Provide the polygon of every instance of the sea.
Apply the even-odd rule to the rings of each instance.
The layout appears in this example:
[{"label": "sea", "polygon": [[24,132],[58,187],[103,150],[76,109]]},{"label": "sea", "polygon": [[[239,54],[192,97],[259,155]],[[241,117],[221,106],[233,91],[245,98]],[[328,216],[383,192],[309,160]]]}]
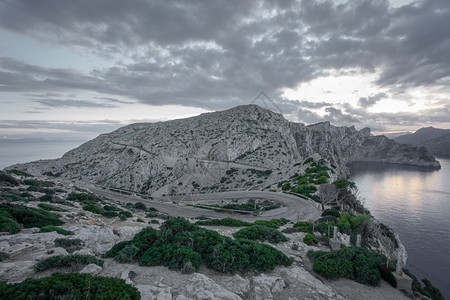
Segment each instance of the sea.
[{"label": "sea", "polygon": [[[450,300],[450,158],[438,158],[442,168],[438,170],[432,170],[409,166],[378,163],[356,163],[351,165],[351,175],[350,180],[355,182],[359,189],[359,196],[366,208],[379,220],[394,229],[407,249],[408,256],[406,268],[410,269],[419,278],[428,278],[435,286],[439,288],[446,298]],[[79,146],[83,142],[65,142],[0,143],[0,170],[16,163],[22,163],[42,159],[58,158],[68,151]]]},{"label": "sea", "polygon": [[52,141],[30,142],[17,142],[9,141],[7,142],[0,142],[0,170],[8,166],[18,163],[22,163],[29,162],[41,159],[49,159],[60,158],[65,153],[79,146],[84,142],[80,141]]},{"label": "sea", "polygon": [[446,299],[450,299],[450,158],[437,158],[441,165],[441,170],[432,170],[409,166],[378,163],[354,163],[351,167],[351,181],[355,182],[359,190],[359,195],[365,207],[370,210],[373,216],[393,229],[399,234],[400,239],[406,248],[408,255],[406,268],[413,272],[419,278],[428,278],[444,295]]}]

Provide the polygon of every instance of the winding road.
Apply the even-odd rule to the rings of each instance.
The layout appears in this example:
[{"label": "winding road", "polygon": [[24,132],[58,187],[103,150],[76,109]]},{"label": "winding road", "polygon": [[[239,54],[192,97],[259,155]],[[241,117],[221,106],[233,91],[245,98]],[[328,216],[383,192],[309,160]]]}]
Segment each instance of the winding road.
[{"label": "winding road", "polygon": [[[104,189],[95,185],[83,184],[83,186],[98,196],[103,196],[115,201],[136,203],[140,202],[144,203],[148,206],[156,208],[158,211],[166,213],[172,216],[179,216],[189,218],[204,216],[211,218],[220,218],[231,217],[245,221],[251,222],[260,219],[285,218],[293,221],[302,220],[314,220],[320,217],[321,212],[318,205],[300,197],[292,195],[277,192],[255,191],[232,191],[203,194],[196,194],[169,196],[159,197],[152,200],[148,199],[143,199],[137,196],[120,194],[116,192]],[[252,198],[270,200],[281,203],[282,207],[264,212],[257,216],[246,214],[233,214],[229,212],[221,212],[187,206],[185,204],[195,204],[196,201],[207,201],[205,200],[217,201],[229,199],[241,199],[243,198]]]}]

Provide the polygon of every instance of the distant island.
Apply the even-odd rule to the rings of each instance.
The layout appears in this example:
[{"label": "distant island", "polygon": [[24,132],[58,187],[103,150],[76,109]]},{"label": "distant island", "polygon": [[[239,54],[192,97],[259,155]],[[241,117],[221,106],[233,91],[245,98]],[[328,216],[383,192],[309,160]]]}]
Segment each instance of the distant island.
[{"label": "distant island", "polygon": [[427,128],[422,128],[413,133],[406,134],[394,138],[395,141],[402,144],[407,144],[420,147],[422,146],[427,148],[433,155],[440,157],[450,157],[450,129],[442,129],[431,127],[425,127]]}]

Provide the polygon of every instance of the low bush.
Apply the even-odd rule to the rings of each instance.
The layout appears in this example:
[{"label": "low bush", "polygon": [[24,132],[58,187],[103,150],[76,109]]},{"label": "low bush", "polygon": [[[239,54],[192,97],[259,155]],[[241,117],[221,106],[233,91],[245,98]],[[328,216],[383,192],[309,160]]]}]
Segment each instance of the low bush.
[{"label": "low bush", "polygon": [[161,232],[148,227],[139,232],[132,240],[118,243],[105,253],[104,257],[112,257],[119,261],[137,261],[144,266],[164,265],[170,268],[183,270],[188,269],[197,271],[203,261],[207,267],[220,272],[231,273],[238,271],[244,272],[252,270],[264,271],[272,269],[277,265],[288,265],[292,262],[281,252],[267,245],[248,240],[240,239],[235,240],[221,235],[214,231],[205,229],[193,224],[182,218],[170,218],[161,225]]},{"label": "low bush", "polygon": [[140,294],[136,288],[128,284],[122,279],[94,276],[87,274],[62,274],[56,273],[51,276],[37,279],[29,278],[20,283],[12,284],[8,284],[4,281],[0,283],[0,298],[3,299],[127,299],[134,300],[140,299]]},{"label": "low bush", "polygon": [[146,211],[147,209],[147,207],[142,202],[138,202],[134,204],[134,208],[138,210],[141,210]]},{"label": "low bush", "polygon": [[71,201],[79,202],[85,204],[95,204],[101,202],[102,202],[102,200],[94,195],[92,194],[80,193],[76,193],[72,192],[67,196],[66,200]]},{"label": "low bush", "polygon": [[358,282],[374,286],[378,285],[381,278],[380,270],[383,269],[383,263],[386,259],[382,254],[360,247],[347,247],[339,250],[330,252],[318,251],[309,251],[308,255],[313,261],[313,270],[317,273],[329,278],[341,278],[341,277],[355,280]]},{"label": "low bush", "polygon": [[119,216],[119,213],[114,211],[103,211],[100,213],[103,217],[104,216],[108,218],[111,218]]},{"label": "low bush", "polygon": [[75,251],[82,249],[82,241],[79,239],[73,239],[59,238],[54,241],[56,247],[61,247],[65,249],[68,253],[72,253]]},{"label": "low bush", "polygon": [[40,197],[39,198],[40,201],[51,202],[53,200],[51,195],[47,194],[44,195]]},{"label": "low bush", "polygon": [[59,234],[65,235],[69,235],[70,233],[70,232],[62,228],[56,226],[50,225],[48,225],[40,228],[40,232],[57,232]]},{"label": "low bush", "polygon": [[82,206],[83,210],[98,214],[101,214],[103,210],[99,207],[93,204],[88,204],[86,205]]},{"label": "low bush", "polygon": [[26,179],[22,182],[27,185],[37,187],[53,187],[55,184],[53,182],[47,181],[43,181],[31,179]]},{"label": "low bush", "polygon": [[226,218],[222,219],[214,219],[197,221],[196,224],[199,225],[212,225],[223,226],[236,227],[240,227],[251,226],[251,223],[246,222],[239,220],[231,218]]},{"label": "low bush", "polygon": [[277,243],[287,241],[287,239],[281,232],[276,229],[264,226],[258,225],[255,225],[241,229],[233,234],[234,237],[240,239],[258,240],[263,241],[267,241],[271,243]]},{"label": "low bush", "polygon": [[323,212],[321,216],[323,217],[328,216],[332,216],[338,218],[339,218],[341,214],[340,211],[334,208],[331,208],[327,209]]},{"label": "low bush", "polygon": [[2,196],[9,199],[12,201],[28,202],[28,199],[15,194],[7,194],[5,195]]},{"label": "low bush", "polygon": [[318,244],[319,240],[313,235],[309,233],[308,232],[304,238],[303,237],[303,242],[308,245],[310,246],[314,244]]},{"label": "low bush", "polygon": [[0,210],[0,232],[8,232],[9,234],[13,234],[17,233],[21,231],[20,225],[16,222],[16,220],[6,213],[2,213]]},{"label": "low bush", "polygon": [[313,224],[305,221],[299,221],[295,223],[294,222],[293,227],[296,229],[302,232],[312,233],[313,228]]},{"label": "low bush", "polygon": [[10,173],[20,176],[29,177],[33,177],[32,175],[23,171],[15,169],[10,169],[6,171],[9,173]]},{"label": "low bush", "polygon": [[407,269],[403,269],[403,272],[413,279],[412,286],[412,290],[416,292],[418,292],[427,297],[433,300],[443,300],[445,299],[439,289],[432,285],[430,281],[426,278],[422,279],[423,284],[418,280],[416,276]]},{"label": "low bush", "polygon": [[39,207],[47,211],[52,211],[63,212],[67,212],[67,210],[54,206],[43,203],[39,203],[38,206]]},{"label": "low bush", "polygon": [[6,173],[2,172],[0,172],[0,182],[4,182],[6,183],[14,186],[18,186],[20,184],[19,180],[16,179],[12,176]]},{"label": "low bush", "polygon": [[98,265],[102,267],[105,261],[100,260],[93,256],[89,255],[68,255],[66,256],[53,256],[43,260],[39,261],[35,264],[34,269],[36,272],[40,272],[44,271],[48,269],[57,268],[69,268],[73,271],[79,271],[83,267],[89,264],[93,263]]},{"label": "low bush", "polygon": [[0,212],[6,212],[13,219],[18,223],[22,224],[26,228],[38,227],[40,228],[49,225],[59,226],[65,223],[60,220],[58,215],[46,211],[41,209],[28,207],[20,205],[14,205],[6,203],[2,203],[0,206]]}]

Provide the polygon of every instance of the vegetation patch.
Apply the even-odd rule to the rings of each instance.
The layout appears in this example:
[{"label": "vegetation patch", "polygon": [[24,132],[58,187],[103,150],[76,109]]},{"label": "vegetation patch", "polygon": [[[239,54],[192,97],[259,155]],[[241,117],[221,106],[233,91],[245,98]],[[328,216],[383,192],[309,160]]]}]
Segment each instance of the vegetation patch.
[{"label": "vegetation patch", "polygon": [[96,196],[92,194],[82,193],[71,193],[67,196],[66,200],[70,201],[79,202],[85,204],[95,204],[103,201],[102,200]]},{"label": "vegetation patch", "polygon": [[56,273],[51,276],[37,279],[29,278],[20,283],[12,284],[8,284],[4,281],[0,283],[0,298],[3,299],[93,299],[129,299],[131,300],[140,299],[140,294],[136,288],[128,284],[122,279],[94,276],[87,274],[62,274]]},{"label": "vegetation patch", "polygon": [[59,268],[70,268],[73,272],[81,270],[85,266],[92,263],[98,265],[102,267],[104,263],[104,261],[96,258],[95,256],[87,255],[68,255],[66,256],[53,256],[46,259],[40,261],[35,264],[34,269],[36,272],[40,272],[44,271],[48,269]]},{"label": "vegetation patch", "polygon": [[213,219],[201,220],[196,222],[197,225],[214,225],[218,226],[239,227],[246,227],[255,225],[259,225],[274,228],[278,228],[283,225],[288,223],[290,221],[284,218],[280,219],[262,220],[258,220],[252,223],[247,222],[232,218],[225,218],[223,219]]},{"label": "vegetation patch", "polygon": [[119,262],[127,262],[136,261],[145,266],[163,265],[173,269],[190,269],[197,270],[203,262],[208,268],[224,273],[245,272],[252,270],[264,271],[272,269],[278,265],[290,265],[291,261],[281,252],[267,245],[244,239],[235,240],[221,235],[214,231],[205,229],[190,223],[182,217],[170,218],[161,225],[161,232],[148,227],[139,232],[132,240],[118,243],[103,256],[112,257]]},{"label": "vegetation patch", "polygon": [[6,171],[6,172],[14,174],[20,176],[29,177],[33,177],[32,175],[23,171],[15,169],[10,169]]},{"label": "vegetation patch", "polygon": [[69,235],[70,233],[70,232],[62,228],[52,225],[48,225],[41,228],[40,227],[40,232],[57,232],[59,234],[65,235]]},{"label": "vegetation patch", "polygon": [[45,226],[50,225],[58,226],[64,224],[64,222],[60,220],[58,215],[46,211],[41,209],[28,207],[19,205],[14,205],[6,203],[2,203],[0,206],[0,214],[6,215],[5,213],[13,219],[18,223],[23,225],[25,228],[29,228],[36,227],[41,228]]},{"label": "vegetation patch", "polygon": [[252,225],[254,226],[247,227],[240,230],[233,234],[234,237],[238,239],[247,239],[252,240],[267,241],[271,243],[275,243],[284,242],[288,240],[281,232],[276,229],[264,226],[258,225]]},{"label": "vegetation patch", "polygon": [[426,278],[422,279],[422,283],[418,280],[416,276],[413,274],[407,269],[403,269],[403,270],[407,275],[413,279],[412,286],[412,290],[416,292],[418,292],[427,297],[433,300],[443,300],[445,299],[439,289],[432,285],[430,281]]},{"label": "vegetation patch", "polygon": [[55,184],[53,182],[49,181],[43,181],[31,179],[26,179],[22,182],[24,182],[24,184],[35,187],[53,187]]},{"label": "vegetation patch", "polygon": [[303,238],[303,242],[308,245],[311,246],[314,244],[315,245],[316,245],[320,242],[319,241],[315,236],[310,233],[307,233],[305,237]]},{"label": "vegetation patch", "polygon": [[378,285],[383,275],[383,279],[389,280],[388,276],[394,270],[393,266],[385,266],[386,257],[380,253],[376,252],[360,247],[349,247],[334,251],[329,252],[321,251],[308,251],[308,256],[314,261],[313,266],[313,271],[328,278],[346,278],[354,280],[360,283],[367,284],[374,286]]},{"label": "vegetation patch", "polygon": [[0,210],[0,232],[7,232],[10,234],[14,234],[20,232],[21,230],[20,226],[14,218],[6,212]]}]

